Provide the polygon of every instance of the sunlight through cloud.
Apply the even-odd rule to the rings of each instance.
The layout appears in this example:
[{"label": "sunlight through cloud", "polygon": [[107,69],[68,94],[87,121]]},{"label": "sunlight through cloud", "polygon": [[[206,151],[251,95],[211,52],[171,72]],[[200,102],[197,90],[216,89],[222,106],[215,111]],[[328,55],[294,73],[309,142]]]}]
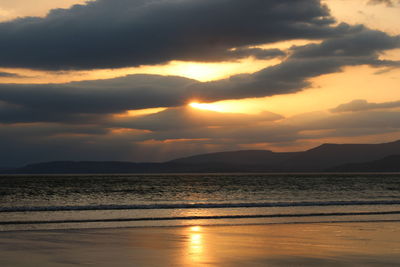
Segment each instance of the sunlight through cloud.
[{"label": "sunlight through cloud", "polygon": [[203,110],[206,110],[218,112],[230,112],[228,111],[222,107],[215,104],[205,103],[204,103],[193,102],[189,104],[190,107]]}]

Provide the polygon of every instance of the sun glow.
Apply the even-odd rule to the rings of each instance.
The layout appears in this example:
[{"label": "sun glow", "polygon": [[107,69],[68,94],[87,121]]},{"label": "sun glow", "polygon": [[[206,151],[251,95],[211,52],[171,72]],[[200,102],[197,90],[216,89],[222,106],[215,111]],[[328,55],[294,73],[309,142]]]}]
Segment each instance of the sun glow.
[{"label": "sun glow", "polygon": [[213,111],[223,113],[230,113],[253,114],[257,114],[265,110],[265,103],[258,105],[253,105],[253,101],[249,100],[229,100],[227,101],[221,101],[212,103],[208,103],[192,102],[189,105],[191,108],[203,110]]},{"label": "sun glow", "polygon": [[203,110],[206,110],[218,112],[231,112],[220,106],[216,104],[210,103],[203,103],[193,102],[189,104],[190,107]]},{"label": "sun glow", "polygon": [[120,118],[129,117],[141,116],[153,114],[161,112],[167,109],[165,108],[149,108],[149,109],[131,110],[129,110],[123,113],[114,115],[114,117]]},{"label": "sun glow", "polygon": [[228,78],[233,75],[247,73],[254,73],[268,66],[274,65],[280,62],[278,59],[266,60],[259,60],[251,58],[248,58],[231,62],[204,63],[192,62],[172,61],[167,64],[135,67],[109,69],[89,70],[80,70],[57,72],[52,72],[37,70],[9,68],[0,68],[0,71],[14,73],[20,75],[17,77],[0,77],[2,83],[48,83],[49,80],[55,83],[67,83],[73,81],[79,81],[105,79],[112,79],[128,75],[139,74],[168,75],[185,77],[190,79],[194,79],[203,82],[211,81]]}]

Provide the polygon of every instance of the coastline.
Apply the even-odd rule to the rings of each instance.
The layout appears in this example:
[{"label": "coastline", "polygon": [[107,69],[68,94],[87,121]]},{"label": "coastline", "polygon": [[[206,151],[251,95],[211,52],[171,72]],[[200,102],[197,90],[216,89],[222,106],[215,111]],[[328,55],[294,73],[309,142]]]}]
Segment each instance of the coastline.
[{"label": "coastline", "polygon": [[400,264],[400,222],[345,222],[330,223],[271,224],[265,225],[201,226],[102,229],[26,231],[0,232],[0,266],[6,266],[112,266],[116,267],[121,266],[387,266]]},{"label": "coastline", "polygon": [[334,176],[339,175],[399,175],[400,172],[321,172],[323,171],[315,172],[203,172],[192,172],[159,173],[155,172],[151,173],[144,173],[146,172],[138,173],[71,173],[9,173],[0,171],[0,178],[13,177],[35,177],[40,176],[47,177],[60,176],[58,177],[69,176],[85,176],[89,177],[104,176],[145,176],[167,176],[186,175],[197,176],[212,175],[210,176],[229,175],[237,176],[244,175],[263,175],[278,176],[283,175],[305,175],[309,176],[330,175]]}]

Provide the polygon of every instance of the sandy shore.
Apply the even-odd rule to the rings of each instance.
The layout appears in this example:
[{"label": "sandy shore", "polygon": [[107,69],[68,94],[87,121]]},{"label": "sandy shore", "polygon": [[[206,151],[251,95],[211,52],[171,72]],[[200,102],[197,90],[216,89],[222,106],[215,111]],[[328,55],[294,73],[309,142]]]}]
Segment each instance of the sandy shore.
[{"label": "sandy shore", "polygon": [[0,232],[0,266],[109,266],[113,267],[126,266],[400,266],[400,223],[392,222],[384,223],[346,223],[324,224],[291,224],[240,226],[173,227],[167,228],[147,228],[52,231],[24,232]]}]

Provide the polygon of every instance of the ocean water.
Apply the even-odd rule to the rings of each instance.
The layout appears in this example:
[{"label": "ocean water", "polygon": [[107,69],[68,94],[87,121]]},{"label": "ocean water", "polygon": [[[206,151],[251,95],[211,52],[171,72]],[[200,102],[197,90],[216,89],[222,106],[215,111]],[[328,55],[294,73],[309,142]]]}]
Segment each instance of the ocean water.
[{"label": "ocean water", "polygon": [[198,225],[272,224],[277,223],[298,223],[380,221],[400,221],[400,174],[278,174],[178,174],[174,175],[45,175],[23,176],[0,176],[0,231],[27,230],[96,228],[137,227]]}]

